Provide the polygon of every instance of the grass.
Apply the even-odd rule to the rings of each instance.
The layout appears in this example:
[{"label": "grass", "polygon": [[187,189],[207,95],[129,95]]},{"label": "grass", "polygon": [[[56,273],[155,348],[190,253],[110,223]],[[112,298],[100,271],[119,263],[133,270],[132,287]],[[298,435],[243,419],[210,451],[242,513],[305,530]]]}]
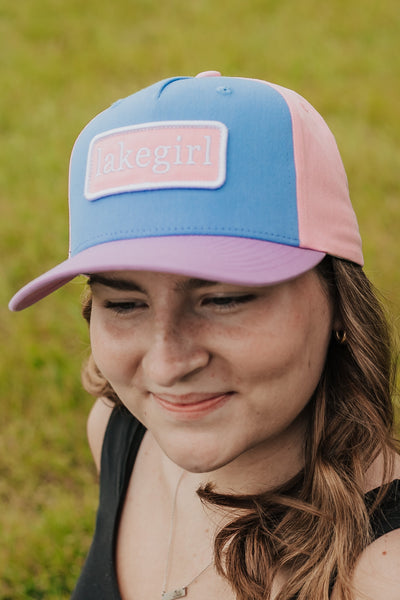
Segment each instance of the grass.
[{"label": "grass", "polygon": [[321,2],[308,0],[296,4],[288,0],[192,0],[188,1],[123,0],[113,3],[100,0],[21,0],[14,2],[4,0],[0,5],[1,92],[0,97],[0,156],[1,250],[0,331],[4,343],[0,366],[1,427],[0,448],[0,538],[0,596],[3,600],[42,599],[68,599],[90,542],[97,499],[96,478],[85,439],[85,422],[92,400],[80,389],[79,368],[88,351],[87,331],[78,311],[82,283],[73,283],[23,314],[9,315],[6,306],[11,295],[25,282],[64,259],[68,243],[66,196],[69,154],[76,135],[89,119],[116,99],[166,76],[218,69],[225,74],[260,77],[294,88],[308,98],[324,116],[335,133],[344,160],[363,238],[367,273],[382,291],[396,320],[400,312],[399,176],[400,168],[398,104],[400,97],[399,9],[396,0],[366,3],[361,0]]}]

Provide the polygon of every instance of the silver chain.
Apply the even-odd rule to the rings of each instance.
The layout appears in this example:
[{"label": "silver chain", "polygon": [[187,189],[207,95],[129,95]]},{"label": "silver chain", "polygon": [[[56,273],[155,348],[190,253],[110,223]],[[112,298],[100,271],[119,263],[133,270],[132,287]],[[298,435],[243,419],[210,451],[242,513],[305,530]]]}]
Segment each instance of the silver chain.
[{"label": "silver chain", "polygon": [[162,599],[167,600],[173,600],[174,598],[178,598],[186,596],[188,587],[212,565],[214,561],[212,560],[188,583],[186,585],[171,592],[166,592],[167,583],[170,567],[172,542],[175,528],[176,513],[177,497],[181,482],[183,478],[185,471],[182,471],[177,483],[174,496],[172,508],[170,530],[169,534],[167,556],[163,586]]}]

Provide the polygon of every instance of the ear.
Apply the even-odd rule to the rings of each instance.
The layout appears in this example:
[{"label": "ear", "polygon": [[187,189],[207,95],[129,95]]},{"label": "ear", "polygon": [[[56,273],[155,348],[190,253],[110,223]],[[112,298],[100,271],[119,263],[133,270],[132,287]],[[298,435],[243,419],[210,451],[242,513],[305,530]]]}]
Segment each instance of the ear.
[{"label": "ear", "polygon": [[332,335],[336,342],[342,345],[346,343],[347,338],[347,334],[343,322],[342,318],[340,316],[336,316],[333,320],[332,327]]},{"label": "ear", "polygon": [[342,317],[339,313],[339,311],[335,307],[332,325],[333,332],[338,331],[342,331],[345,329]]}]

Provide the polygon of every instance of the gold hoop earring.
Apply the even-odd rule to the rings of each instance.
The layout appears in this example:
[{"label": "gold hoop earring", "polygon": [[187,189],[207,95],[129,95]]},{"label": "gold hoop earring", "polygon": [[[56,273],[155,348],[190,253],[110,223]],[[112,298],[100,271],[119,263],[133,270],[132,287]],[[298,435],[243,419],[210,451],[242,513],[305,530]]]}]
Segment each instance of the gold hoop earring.
[{"label": "gold hoop earring", "polygon": [[347,336],[346,331],[339,331],[337,330],[333,333],[335,333],[335,338],[338,344],[342,345],[346,343],[347,340]]}]

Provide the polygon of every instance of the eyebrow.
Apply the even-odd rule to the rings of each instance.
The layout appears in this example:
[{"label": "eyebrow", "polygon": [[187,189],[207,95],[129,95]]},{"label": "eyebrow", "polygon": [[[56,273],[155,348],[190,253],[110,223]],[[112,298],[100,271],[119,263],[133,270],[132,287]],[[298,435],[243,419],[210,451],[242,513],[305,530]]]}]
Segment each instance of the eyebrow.
[{"label": "eyebrow", "polygon": [[[97,274],[93,274],[89,276],[88,285],[91,286],[98,284],[118,290],[127,291],[137,291],[142,293],[146,293],[144,289],[134,281],[130,279],[115,277],[109,277]],[[177,291],[184,292],[203,288],[204,287],[217,286],[220,282],[207,280],[199,278],[191,278],[176,282],[175,289]]]},{"label": "eyebrow", "polygon": [[131,280],[122,278],[107,277],[102,275],[97,274],[93,274],[89,276],[88,285],[91,286],[98,284],[115,289],[119,290],[132,291],[137,291],[142,292],[144,291],[138,284]]}]

